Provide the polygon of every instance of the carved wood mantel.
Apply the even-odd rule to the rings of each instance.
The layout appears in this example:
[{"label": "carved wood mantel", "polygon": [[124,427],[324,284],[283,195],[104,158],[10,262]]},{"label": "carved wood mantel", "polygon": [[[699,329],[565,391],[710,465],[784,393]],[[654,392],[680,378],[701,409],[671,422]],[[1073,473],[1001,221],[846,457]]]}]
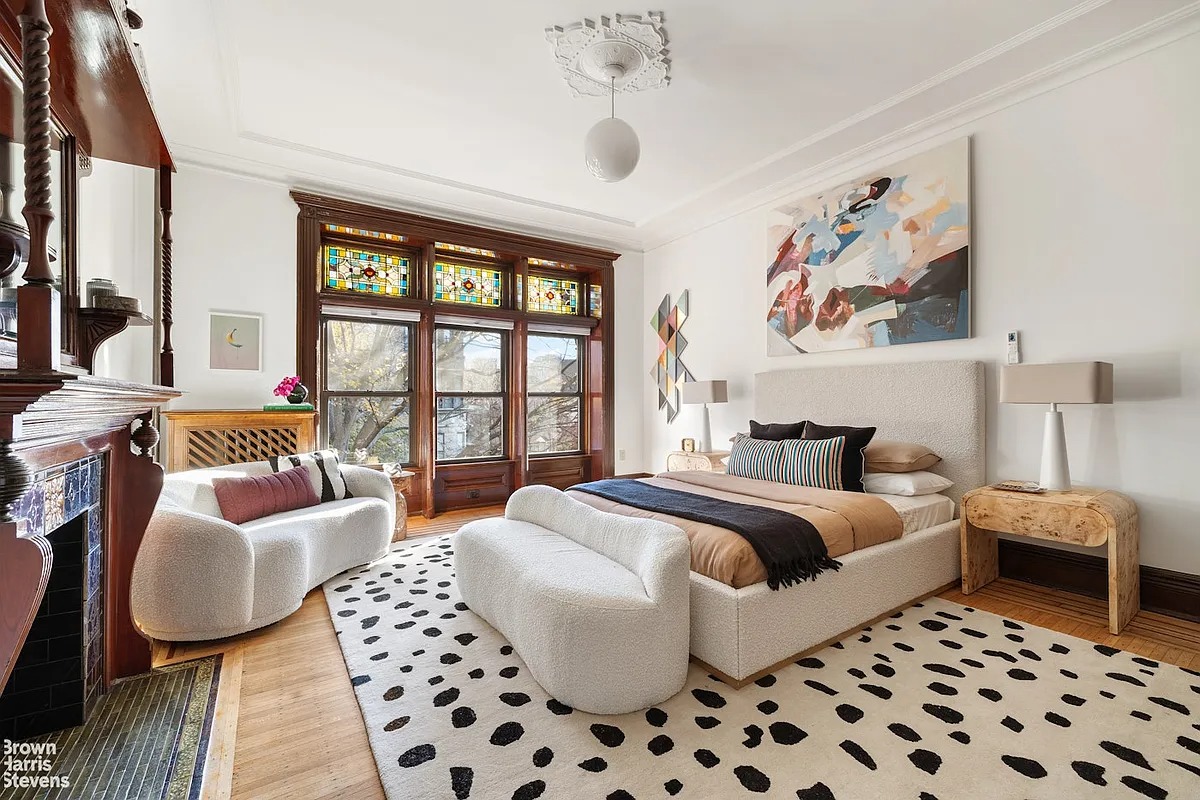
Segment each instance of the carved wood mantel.
[{"label": "carved wood mantel", "polygon": [[[48,261],[46,231],[53,217],[51,198],[52,133],[55,120],[92,156],[169,170],[172,164],[122,19],[111,0],[51,0],[47,13],[47,0],[0,0],[0,57],[19,61],[22,79],[25,204],[23,211],[29,230],[28,262],[18,294],[16,369],[0,369],[0,693],[4,690],[50,579],[53,557],[47,530],[53,505],[39,493],[26,494],[44,472],[85,460],[103,459],[102,498],[104,684],[150,668],[149,644],[137,631],[129,610],[129,581],[139,544],[162,486],[163,470],[152,458],[158,435],[151,423],[152,411],[181,393],[169,388],[94,377],[85,373],[94,346],[126,325],[150,320],[99,314],[84,317],[87,354],[78,367],[63,366],[60,299]],[[58,520],[62,520],[62,492],[58,491]]]},{"label": "carved wood mantel", "polygon": [[[0,582],[0,691],[5,684],[45,590],[51,567],[50,548],[43,531],[31,532],[25,521],[13,518],[13,511],[37,472],[95,455],[106,456],[104,569],[105,591],[105,682],[146,671],[150,665],[149,643],[136,631],[129,609],[128,590],[134,559],[162,485],[163,468],[151,458],[157,434],[149,422],[149,411],[181,394],[175,390],[78,375],[30,376],[0,369],[0,425],[16,421],[15,430],[0,441]],[[129,428],[134,420],[141,420],[136,431]],[[135,455],[131,446],[137,446],[142,453]]]}]

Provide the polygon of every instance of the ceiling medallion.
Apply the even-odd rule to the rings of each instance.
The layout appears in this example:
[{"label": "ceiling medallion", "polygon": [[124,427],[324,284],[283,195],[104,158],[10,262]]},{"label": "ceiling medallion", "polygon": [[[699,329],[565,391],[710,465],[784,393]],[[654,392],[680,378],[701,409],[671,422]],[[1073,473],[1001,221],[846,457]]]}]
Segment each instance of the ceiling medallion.
[{"label": "ceiling medallion", "polygon": [[[667,40],[661,12],[650,12],[644,16],[618,14],[611,18],[602,15],[598,22],[589,18],[563,27],[555,26],[545,29],[547,39],[552,45],[555,60],[573,96],[603,96],[613,92],[632,92],[665,87],[670,82]],[[620,67],[621,75],[614,82],[612,75],[614,66]]]},{"label": "ceiling medallion", "polygon": [[597,122],[587,133],[584,143],[584,160],[587,168],[595,178],[605,182],[620,182],[634,171],[640,158],[640,143],[635,131],[627,122],[615,116],[615,96],[617,92],[632,92],[665,87],[669,82],[669,62],[666,56],[666,36],[660,12],[649,12],[644,19],[638,15],[615,15],[615,23],[608,17],[600,17],[599,25],[591,18],[563,27],[546,28],[547,39],[552,45],[556,62],[574,97],[610,95],[610,116]]}]

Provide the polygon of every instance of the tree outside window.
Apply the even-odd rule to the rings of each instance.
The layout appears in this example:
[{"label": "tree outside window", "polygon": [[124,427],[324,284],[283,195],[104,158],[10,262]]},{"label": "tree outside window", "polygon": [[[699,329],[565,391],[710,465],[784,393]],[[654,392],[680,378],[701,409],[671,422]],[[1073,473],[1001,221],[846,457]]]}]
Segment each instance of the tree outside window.
[{"label": "tree outside window", "polygon": [[582,434],[581,425],[583,397],[583,383],[581,379],[581,353],[584,345],[579,337],[566,335],[531,334],[527,338],[527,447],[530,455],[543,455],[579,452],[582,448]]},{"label": "tree outside window", "polygon": [[327,446],[337,449],[348,463],[412,463],[410,420],[412,401],[411,373],[413,330],[410,324],[326,318],[324,324],[324,367],[322,371],[323,430]]},{"label": "tree outside window", "polygon": [[505,458],[505,424],[507,401],[506,357],[507,335],[499,330],[439,326],[435,330],[434,340],[436,417],[436,459],[440,462]]}]

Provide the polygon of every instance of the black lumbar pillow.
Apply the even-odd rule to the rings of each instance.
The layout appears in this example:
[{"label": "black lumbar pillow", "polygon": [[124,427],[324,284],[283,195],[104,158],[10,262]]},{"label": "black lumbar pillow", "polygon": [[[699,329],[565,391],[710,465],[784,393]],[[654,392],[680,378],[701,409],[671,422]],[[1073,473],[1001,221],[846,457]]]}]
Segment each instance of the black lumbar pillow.
[{"label": "black lumbar pillow", "polygon": [[780,441],[790,439],[801,439],[807,422],[803,420],[795,423],[760,423],[750,420],[750,432],[751,438],[763,440]]},{"label": "black lumbar pillow", "polygon": [[828,426],[809,421],[805,425],[801,438],[809,440],[827,439],[842,436],[847,437],[842,463],[842,480],[844,491],[864,492],[863,477],[865,470],[865,456],[863,452],[878,430],[874,427]]}]

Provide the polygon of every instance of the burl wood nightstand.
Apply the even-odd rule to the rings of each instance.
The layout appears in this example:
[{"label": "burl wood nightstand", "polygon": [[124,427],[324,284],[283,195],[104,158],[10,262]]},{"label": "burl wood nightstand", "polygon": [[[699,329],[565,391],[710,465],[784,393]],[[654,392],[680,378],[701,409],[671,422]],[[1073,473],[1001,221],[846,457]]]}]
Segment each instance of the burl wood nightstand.
[{"label": "burl wood nightstand", "polygon": [[669,454],[667,460],[667,471],[700,471],[721,472],[725,471],[724,459],[730,455],[729,451],[697,452],[676,451]]},{"label": "burl wood nightstand", "polygon": [[1108,545],[1109,631],[1117,635],[1138,611],[1140,602],[1138,523],[1136,504],[1129,498],[1112,490],[1075,487],[1068,491],[1028,494],[984,487],[964,494],[961,521],[962,590],[967,595],[996,579],[999,572],[997,532],[1086,546]]}]

